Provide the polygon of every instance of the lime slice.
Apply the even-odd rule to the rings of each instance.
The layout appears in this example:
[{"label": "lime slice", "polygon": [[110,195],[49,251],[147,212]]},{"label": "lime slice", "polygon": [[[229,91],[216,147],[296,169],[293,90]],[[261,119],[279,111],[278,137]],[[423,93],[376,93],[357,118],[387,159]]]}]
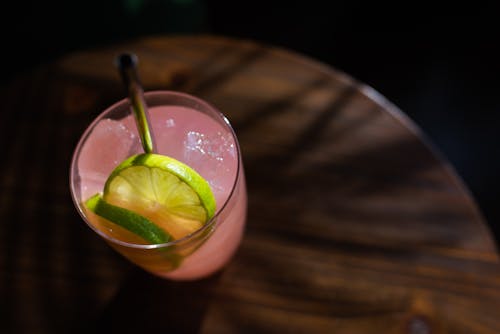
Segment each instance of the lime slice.
[{"label": "lime slice", "polygon": [[[131,157],[122,162],[111,174],[105,184],[103,196],[104,202],[113,206],[126,209],[152,222],[176,239],[181,238],[199,229],[214,215],[216,207],[215,199],[207,181],[194,170],[181,162],[166,156],[155,154],[140,154]],[[116,222],[113,218],[109,220]]]},{"label": "lime slice", "polygon": [[164,243],[170,241],[172,237],[148,219],[129,210],[112,205],[103,200],[100,194],[96,194],[90,198],[85,202],[86,207],[96,214],[108,220],[117,224],[131,232],[133,232],[147,241],[154,244]]}]

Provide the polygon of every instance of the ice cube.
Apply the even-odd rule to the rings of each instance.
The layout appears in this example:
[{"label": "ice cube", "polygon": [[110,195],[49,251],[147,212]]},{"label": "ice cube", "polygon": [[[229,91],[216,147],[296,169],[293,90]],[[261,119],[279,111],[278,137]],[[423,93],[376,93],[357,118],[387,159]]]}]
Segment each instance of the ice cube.
[{"label": "ice cube", "polygon": [[200,157],[212,159],[220,161],[223,161],[227,155],[234,157],[235,155],[234,143],[231,136],[227,136],[218,131],[212,135],[208,135],[194,131],[190,131],[186,134],[186,138],[184,144],[186,157]]},{"label": "ice cube", "polygon": [[102,189],[93,189],[97,187],[96,180],[103,180],[103,183],[116,166],[138,149],[137,145],[138,141],[137,136],[130,128],[129,121],[120,121],[108,119],[103,119],[94,128],[90,134],[81,151],[78,162],[78,166],[82,184],[82,192],[87,193],[94,191],[102,191]]},{"label": "ice cube", "polygon": [[234,168],[236,156],[236,152],[234,142],[232,136],[218,131],[210,134],[206,134],[195,131],[188,131],[184,141],[184,161],[200,173],[210,184],[215,192],[220,191],[228,187],[228,179],[230,183],[233,178],[231,174],[234,174]]}]

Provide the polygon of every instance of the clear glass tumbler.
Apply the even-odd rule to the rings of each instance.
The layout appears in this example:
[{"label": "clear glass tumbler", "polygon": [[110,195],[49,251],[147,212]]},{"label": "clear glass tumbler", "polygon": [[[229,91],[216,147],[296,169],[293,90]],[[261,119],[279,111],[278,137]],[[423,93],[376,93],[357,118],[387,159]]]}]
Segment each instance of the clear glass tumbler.
[{"label": "clear glass tumbler", "polygon": [[103,219],[98,218],[82,204],[94,194],[102,191],[107,178],[114,168],[131,155],[142,153],[142,148],[129,101],[124,99],[108,108],[93,121],[83,134],[75,150],[70,169],[70,187],[73,200],[78,211],[85,222],[113,248],[134,263],[153,274],[170,279],[183,280],[191,280],[208,276],[223,267],[230,259],[235,252],[242,238],[246,218],[247,196],[241,153],[236,136],[228,120],[217,110],[203,100],[187,94],[168,91],[155,91],[145,93],[144,97],[149,109],[149,115],[157,153],[169,156],[183,162],[193,168],[209,182],[217,202],[217,209],[214,217],[198,230],[182,238],[163,244],[146,244],[124,229]]}]

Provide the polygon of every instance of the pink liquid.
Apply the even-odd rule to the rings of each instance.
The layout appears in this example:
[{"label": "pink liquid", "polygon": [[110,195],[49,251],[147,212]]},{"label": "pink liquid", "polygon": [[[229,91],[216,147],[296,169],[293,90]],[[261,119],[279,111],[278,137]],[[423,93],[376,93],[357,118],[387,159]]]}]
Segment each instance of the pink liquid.
[{"label": "pink liquid", "polygon": [[[187,241],[176,246],[183,255],[182,263],[174,269],[169,263],[164,264],[164,253],[156,249],[147,249],[128,245],[114,239],[128,242],[134,242],[112,224],[100,224],[90,212],[85,212],[85,218],[101,236],[105,237],[110,245],[129,259],[145,269],[159,276],[177,279],[193,279],[207,276],[225,265],[234,253],[241,239],[245,222],[247,198],[242,166],[235,139],[230,129],[222,122],[193,109],[181,106],[153,106],[149,111],[157,153],[172,157],[185,163],[194,169],[208,181],[216,198],[217,208],[217,219],[213,226],[213,230],[205,241]],[[76,163],[81,181],[78,202],[80,203],[96,193],[101,192],[108,176],[117,165],[131,155],[142,152],[134,120],[131,115],[119,120],[103,119],[96,124],[84,142]]]}]

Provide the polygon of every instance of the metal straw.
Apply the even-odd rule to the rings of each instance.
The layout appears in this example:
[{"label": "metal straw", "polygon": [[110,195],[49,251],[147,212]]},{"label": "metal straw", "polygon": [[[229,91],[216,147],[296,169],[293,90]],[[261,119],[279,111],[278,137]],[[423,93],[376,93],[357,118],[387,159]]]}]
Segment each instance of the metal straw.
[{"label": "metal straw", "polygon": [[127,53],[117,56],[116,63],[118,68],[123,82],[127,90],[134,114],[142,146],[146,153],[153,153],[155,149],[154,143],[149,120],[147,106],[144,99],[144,92],[139,80],[137,72],[137,67],[138,59],[136,55]]}]

